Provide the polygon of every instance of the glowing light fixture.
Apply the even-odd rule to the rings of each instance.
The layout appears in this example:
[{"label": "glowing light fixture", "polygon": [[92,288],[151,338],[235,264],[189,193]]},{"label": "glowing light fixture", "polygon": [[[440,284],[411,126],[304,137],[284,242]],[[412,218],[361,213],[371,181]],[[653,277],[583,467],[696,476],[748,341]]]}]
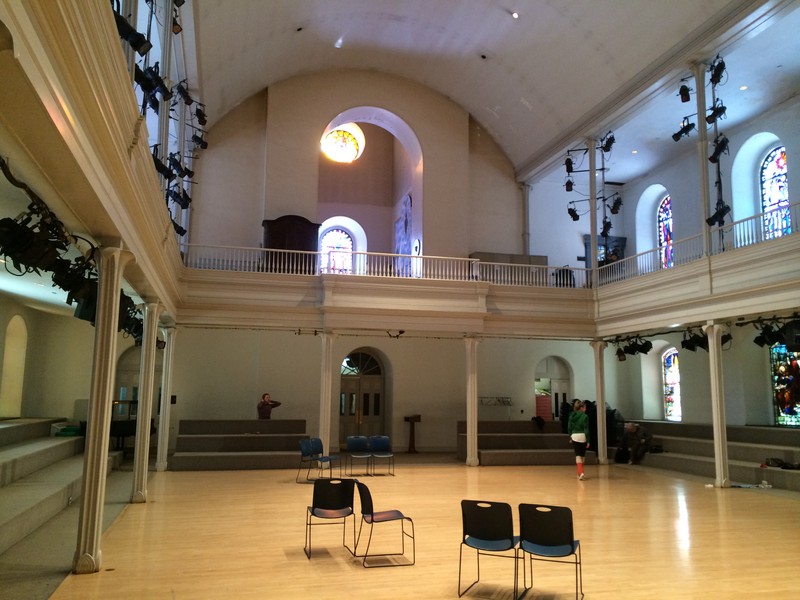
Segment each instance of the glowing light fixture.
[{"label": "glowing light fixture", "polygon": [[348,163],[355,161],[362,155],[365,144],[365,138],[361,129],[354,123],[346,123],[335,127],[325,132],[322,137],[320,144],[322,152],[329,158],[337,162]]}]

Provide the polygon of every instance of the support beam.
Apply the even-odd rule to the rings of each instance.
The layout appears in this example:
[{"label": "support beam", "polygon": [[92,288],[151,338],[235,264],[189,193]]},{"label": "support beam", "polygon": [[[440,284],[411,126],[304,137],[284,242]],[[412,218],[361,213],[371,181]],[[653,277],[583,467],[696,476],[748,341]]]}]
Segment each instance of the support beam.
[{"label": "support beam", "polygon": [[477,369],[477,350],[480,340],[473,337],[464,338],[466,353],[466,399],[467,417],[466,421],[467,449],[466,466],[479,466],[478,445],[478,414]]},{"label": "support beam", "polygon": [[713,435],[715,462],[715,487],[730,487],[725,406],[721,349],[721,338],[725,327],[709,320],[703,329],[708,338],[710,383],[712,410]]},{"label": "support beam", "polygon": [[162,365],[162,375],[158,433],[158,439],[156,465],[156,471],[166,471],[168,467],[168,458],[170,431],[171,389],[172,370],[174,354],[174,345],[178,330],[174,327],[166,327],[162,329],[166,343]]}]

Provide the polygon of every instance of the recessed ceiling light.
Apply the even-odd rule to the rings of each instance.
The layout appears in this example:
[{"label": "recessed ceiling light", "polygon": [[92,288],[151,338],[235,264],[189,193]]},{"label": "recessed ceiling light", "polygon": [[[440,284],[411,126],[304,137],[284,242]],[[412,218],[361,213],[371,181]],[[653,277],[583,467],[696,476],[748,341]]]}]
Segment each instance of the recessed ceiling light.
[{"label": "recessed ceiling light", "polygon": [[638,150],[635,149],[630,153],[634,154],[638,154]]},{"label": "recessed ceiling light", "polygon": [[334,45],[336,47],[334,48],[340,49],[343,45],[343,37],[339,37],[341,38],[338,38]]},{"label": "recessed ceiling light", "polygon": [[511,12],[511,14],[512,18],[517,19],[519,18],[519,14],[516,12]]},{"label": "recessed ceiling light", "polygon": [[741,91],[744,91],[748,89],[748,87],[747,85],[743,85],[739,87],[740,92]]}]

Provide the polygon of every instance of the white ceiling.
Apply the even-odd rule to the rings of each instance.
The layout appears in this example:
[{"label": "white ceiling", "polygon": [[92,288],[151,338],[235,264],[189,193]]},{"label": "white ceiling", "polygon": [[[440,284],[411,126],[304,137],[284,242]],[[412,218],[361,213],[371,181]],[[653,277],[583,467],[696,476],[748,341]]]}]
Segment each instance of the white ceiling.
[{"label": "white ceiling", "polygon": [[[729,74],[718,90],[728,108],[726,126],[730,128],[762,110],[765,104],[778,102],[798,92],[800,85],[800,2],[793,0],[423,0],[188,0],[181,9],[187,56],[190,88],[207,105],[208,127],[249,96],[274,83],[299,74],[335,68],[368,69],[399,75],[433,88],[461,105],[491,134],[509,156],[521,180],[541,176],[563,162],[563,152],[590,136],[599,138],[613,129],[618,145],[610,159],[607,179],[623,183],[642,174],[680,149],[671,139],[682,117],[695,111],[676,97],[680,78],[690,75],[691,62],[708,62],[722,52]],[[737,89],[747,83],[747,93]]]}]

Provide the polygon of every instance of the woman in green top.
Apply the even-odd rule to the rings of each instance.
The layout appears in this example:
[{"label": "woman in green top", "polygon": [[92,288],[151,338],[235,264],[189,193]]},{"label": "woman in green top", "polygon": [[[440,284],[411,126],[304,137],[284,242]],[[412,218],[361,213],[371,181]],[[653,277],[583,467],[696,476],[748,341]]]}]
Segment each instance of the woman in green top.
[{"label": "woman in green top", "polygon": [[578,477],[579,480],[585,480],[584,467],[584,462],[586,451],[589,446],[589,420],[586,414],[586,404],[579,400],[575,400],[568,425],[568,431],[575,454]]}]

